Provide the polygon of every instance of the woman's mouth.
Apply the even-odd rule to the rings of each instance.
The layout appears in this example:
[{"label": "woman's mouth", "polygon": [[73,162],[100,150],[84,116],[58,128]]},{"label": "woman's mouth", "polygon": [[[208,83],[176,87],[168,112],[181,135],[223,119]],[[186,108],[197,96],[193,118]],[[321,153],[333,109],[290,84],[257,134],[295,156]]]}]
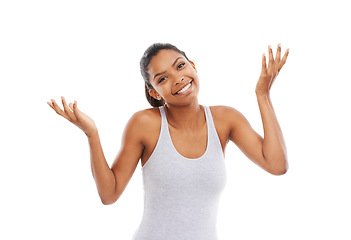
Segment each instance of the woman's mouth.
[{"label": "woman's mouth", "polygon": [[192,84],[192,81],[190,82],[181,89],[174,94],[174,95],[178,95],[182,94],[187,93],[190,88]]}]

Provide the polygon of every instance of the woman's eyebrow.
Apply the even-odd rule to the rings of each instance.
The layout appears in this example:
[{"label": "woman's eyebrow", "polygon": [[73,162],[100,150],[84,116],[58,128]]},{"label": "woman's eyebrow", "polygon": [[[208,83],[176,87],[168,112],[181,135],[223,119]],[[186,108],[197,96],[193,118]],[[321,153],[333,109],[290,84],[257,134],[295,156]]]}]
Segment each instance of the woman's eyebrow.
[{"label": "woman's eyebrow", "polygon": [[153,79],[155,80],[156,77],[162,74],[167,73],[165,72],[160,72],[162,73],[157,73],[156,76],[155,74]]},{"label": "woman's eyebrow", "polygon": [[[173,67],[179,59],[183,58],[184,57],[179,57],[173,62],[172,67]],[[156,73],[158,74],[154,75],[154,78],[152,79],[154,79],[158,76],[165,73],[166,72],[162,72],[160,73]]]},{"label": "woman's eyebrow", "polygon": [[174,62],[172,65],[172,67],[175,65],[178,60],[182,58],[183,57],[178,57]]}]

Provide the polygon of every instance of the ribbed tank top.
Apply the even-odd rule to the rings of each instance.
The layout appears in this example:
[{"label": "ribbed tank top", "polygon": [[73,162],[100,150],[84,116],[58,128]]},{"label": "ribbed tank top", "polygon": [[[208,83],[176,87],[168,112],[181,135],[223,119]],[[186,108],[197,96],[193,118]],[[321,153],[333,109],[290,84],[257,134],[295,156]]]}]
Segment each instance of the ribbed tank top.
[{"label": "ribbed tank top", "polygon": [[220,141],[215,128],[209,107],[204,106],[207,126],[207,147],[205,152],[201,157],[194,159],[186,158],[179,153],[174,146],[169,132],[167,118],[165,113],[164,106],[159,108],[161,115],[161,128],[158,141],[154,150],[150,157],[143,167],[142,172],[144,188],[144,211],[141,223],[133,238],[135,240],[218,240],[216,227],[218,206],[220,195],[226,182],[226,173],[223,153]]}]

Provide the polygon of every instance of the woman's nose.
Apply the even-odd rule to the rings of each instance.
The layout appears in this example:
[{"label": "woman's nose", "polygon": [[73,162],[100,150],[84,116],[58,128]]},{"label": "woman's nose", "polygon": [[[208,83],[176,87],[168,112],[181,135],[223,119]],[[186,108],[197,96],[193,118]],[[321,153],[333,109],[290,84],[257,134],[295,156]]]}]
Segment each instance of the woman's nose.
[{"label": "woman's nose", "polygon": [[184,77],[179,77],[181,78],[177,78],[177,80],[175,82],[176,85],[180,83],[184,80]]}]

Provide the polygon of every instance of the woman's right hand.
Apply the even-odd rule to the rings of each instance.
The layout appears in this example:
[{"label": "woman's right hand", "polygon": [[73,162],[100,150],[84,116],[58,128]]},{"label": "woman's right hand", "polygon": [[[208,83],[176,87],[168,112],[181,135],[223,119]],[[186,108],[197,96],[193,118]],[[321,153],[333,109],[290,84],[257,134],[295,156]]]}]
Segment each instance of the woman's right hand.
[{"label": "woman's right hand", "polygon": [[63,106],[63,110],[60,108],[54,99],[51,99],[51,102],[47,102],[50,107],[59,115],[65,118],[69,121],[76,125],[78,127],[89,137],[93,136],[94,135],[98,133],[97,128],[94,121],[87,115],[79,110],[77,107],[77,102],[67,104],[64,97],[61,97]]}]

